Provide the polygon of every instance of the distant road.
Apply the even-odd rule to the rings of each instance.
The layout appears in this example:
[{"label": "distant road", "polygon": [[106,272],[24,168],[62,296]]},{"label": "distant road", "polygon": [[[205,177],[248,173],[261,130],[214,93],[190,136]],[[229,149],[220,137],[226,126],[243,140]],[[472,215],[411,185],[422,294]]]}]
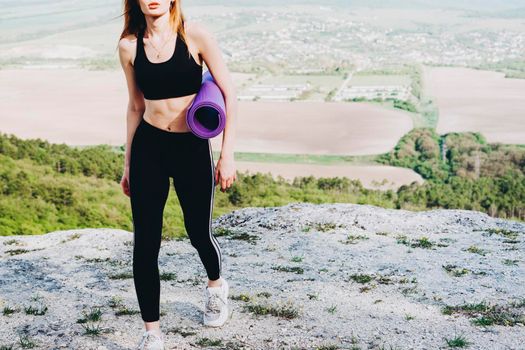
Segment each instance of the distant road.
[{"label": "distant road", "polygon": [[342,91],[346,88],[353,76],[353,73],[348,73],[348,75],[347,79],[344,80],[334,96],[333,100],[336,101],[341,101],[341,95]]}]

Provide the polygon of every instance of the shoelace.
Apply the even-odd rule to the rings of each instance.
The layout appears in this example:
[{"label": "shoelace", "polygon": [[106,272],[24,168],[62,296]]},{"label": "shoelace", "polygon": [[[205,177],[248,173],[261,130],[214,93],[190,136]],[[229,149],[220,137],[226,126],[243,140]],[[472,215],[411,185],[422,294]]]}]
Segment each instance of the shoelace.
[{"label": "shoelace", "polygon": [[161,339],[156,335],[154,334],[149,332],[145,332],[143,335],[142,339],[137,349],[138,350],[148,349],[146,347],[146,346],[151,345],[155,338]]},{"label": "shoelace", "polygon": [[209,297],[208,303],[207,305],[207,309],[211,311],[220,312],[220,306],[219,301],[221,301],[224,303],[225,303],[221,296],[217,294],[211,294]]}]

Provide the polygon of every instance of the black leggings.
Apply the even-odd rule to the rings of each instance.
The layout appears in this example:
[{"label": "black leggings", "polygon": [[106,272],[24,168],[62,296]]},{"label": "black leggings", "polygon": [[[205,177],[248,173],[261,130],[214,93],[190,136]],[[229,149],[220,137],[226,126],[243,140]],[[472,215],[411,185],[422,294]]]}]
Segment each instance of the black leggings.
[{"label": "black leggings", "polygon": [[169,132],[156,127],[142,119],[135,132],[131,146],[129,175],[130,195],[134,231],[133,270],[134,283],[142,318],[146,322],[159,321],[160,282],[158,264],[158,255],[160,250],[163,221],[163,213],[170,186],[169,178],[173,178],[173,184],[183,212],[184,224],[192,245],[198,252],[209,279],[216,280],[221,276],[221,253],[218,242],[212,233],[211,222],[215,187],[213,158],[210,141],[196,136],[190,132]]}]

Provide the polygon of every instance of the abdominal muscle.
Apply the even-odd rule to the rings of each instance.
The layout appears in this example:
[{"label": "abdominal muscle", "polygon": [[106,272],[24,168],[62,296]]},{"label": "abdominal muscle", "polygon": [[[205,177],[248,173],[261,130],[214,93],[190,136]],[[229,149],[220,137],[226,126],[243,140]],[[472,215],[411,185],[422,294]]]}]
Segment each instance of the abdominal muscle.
[{"label": "abdominal muscle", "polygon": [[188,132],[192,131],[188,127],[186,121],[186,113],[197,93],[190,95],[160,100],[149,100],[145,99],[145,107],[146,107],[143,118],[149,123],[160,129],[171,132]]}]

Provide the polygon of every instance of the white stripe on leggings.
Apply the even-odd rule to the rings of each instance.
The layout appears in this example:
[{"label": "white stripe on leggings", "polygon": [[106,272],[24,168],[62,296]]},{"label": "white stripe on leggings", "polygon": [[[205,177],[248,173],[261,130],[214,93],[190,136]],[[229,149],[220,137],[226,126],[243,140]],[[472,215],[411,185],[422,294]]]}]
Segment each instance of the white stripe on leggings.
[{"label": "white stripe on leggings", "polygon": [[211,164],[211,170],[212,184],[210,204],[209,227],[209,233],[210,239],[217,253],[219,261],[219,274],[221,273],[222,263],[221,253],[220,250],[219,245],[216,239],[212,234],[212,220],[211,222],[212,215],[214,195],[215,185],[215,180],[214,173],[215,173],[213,157],[211,143],[210,145],[210,141],[208,138],[208,144],[210,156]]}]

